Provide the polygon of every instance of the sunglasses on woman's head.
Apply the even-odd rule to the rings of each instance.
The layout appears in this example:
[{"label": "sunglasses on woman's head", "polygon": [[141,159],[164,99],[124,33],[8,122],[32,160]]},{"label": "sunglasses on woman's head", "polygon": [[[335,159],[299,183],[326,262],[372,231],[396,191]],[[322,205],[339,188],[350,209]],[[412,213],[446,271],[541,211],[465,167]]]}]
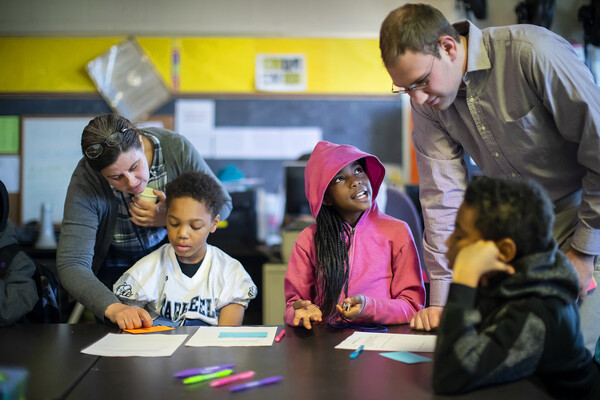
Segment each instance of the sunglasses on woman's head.
[{"label": "sunglasses on woman's head", "polygon": [[94,144],[86,148],[84,152],[88,159],[94,159],[98,157],[102,154],[105,147],[115,147],[119,145],[127,134],[127,133],[133,129],[124,128],[122,131],[115,132],[110,135],[101,143]]}]

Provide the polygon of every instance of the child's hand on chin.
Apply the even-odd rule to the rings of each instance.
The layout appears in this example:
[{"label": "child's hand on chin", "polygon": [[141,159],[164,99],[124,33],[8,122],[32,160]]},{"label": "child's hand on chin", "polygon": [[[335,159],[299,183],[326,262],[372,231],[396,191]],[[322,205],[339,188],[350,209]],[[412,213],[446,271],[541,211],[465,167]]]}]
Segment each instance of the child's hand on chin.
[{"label": "child's hand on chin", "polygon": [[310,300],[299,300],[293,303],[293,305],[295,312],[293,323],[294,326],[298,326],[302,322],[303,326],[307,329],[312,329],[311,321],[314,322],[321,322],[322,318],[322,313],[318,306],[312,304]]},{"label": "child's hand on chin", "polygon": [[497,247],[493,241],[488,241],[480,240],[461,249],[458,254],[454,263],[454,267],[453,282],[472,287],[477,287],[480,280],[483,276],[493,272],[504,272],[510,274],[514,274],[514,268],[510,265],[505,263],[500,260],[500,253]]}]

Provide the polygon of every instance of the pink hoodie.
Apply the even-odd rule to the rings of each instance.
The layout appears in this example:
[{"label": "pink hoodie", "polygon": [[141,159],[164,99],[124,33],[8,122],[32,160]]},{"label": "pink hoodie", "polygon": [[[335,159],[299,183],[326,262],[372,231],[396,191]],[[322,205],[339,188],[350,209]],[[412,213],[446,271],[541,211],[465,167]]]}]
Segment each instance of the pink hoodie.
[{"label": "pink hoodie", "polygon": [[[422,308],[425,301],[425,294],[417,250],[411,233],[406,223],[380,212],[374,199],[371,208],[363,213],[355,227],[351,240],[349,254],[350,265],[348,291],[348,296],[362,294],[367,298],[362,313],[354,322],[375,322],[385,324],[400,324],[409,322],[415,313]],[[375,200],[385,174],[385,169],[377,157],[365,153],[352,146],[335,144],[323,141],[318,143],[312,153],[305,170],[305,188],[312,215],[316,218],[320,210],[325,192],[331,180],[346,165],[362,158],[366,158],[366,172],[373,190],[372,196]],[[315,271],[316,255],[314,237],[316,230],[316,224],[303,230],[295,242],[286,273],[284,286],[286,301],[284,320],[286,324],[292,324],[294,317],[293,303],[298,300],[308,300],[320,306],[315,287]],[[339,302],[346,297],[342,291]]]}]

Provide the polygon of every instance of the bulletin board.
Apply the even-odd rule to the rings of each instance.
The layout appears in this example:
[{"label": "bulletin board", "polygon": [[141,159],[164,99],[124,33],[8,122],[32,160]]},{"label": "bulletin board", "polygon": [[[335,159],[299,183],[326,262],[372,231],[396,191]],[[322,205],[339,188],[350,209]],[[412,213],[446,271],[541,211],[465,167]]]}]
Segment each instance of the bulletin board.
[{"label": "bulletin board", "polygon": [[55,224],[60,224],[62,220],[64,204],[67,188],[76,165],[81,158],[81,133],[93,116],[61,117],[26,117],[22,117],[21,169],[21,222],[25,223],[31,220],[40,220],[42,202],[50,202],[52,209],[52,219]]}]

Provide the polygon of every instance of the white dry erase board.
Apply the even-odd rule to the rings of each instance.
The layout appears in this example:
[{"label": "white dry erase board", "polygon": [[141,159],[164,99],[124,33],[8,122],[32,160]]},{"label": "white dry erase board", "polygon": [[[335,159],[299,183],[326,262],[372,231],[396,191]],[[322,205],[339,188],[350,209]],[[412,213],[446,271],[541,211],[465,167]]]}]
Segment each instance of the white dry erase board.
[{"label": "white dry erase board", "polygon": [[48,201],[52,207],[52,219],[55,224],[61,223],[67,188],[76,165],[82,157],[80,144],[82,131],[94,116],[80,116],[76,117],[23,117],[22,123],[21,172],[21,222],[25,223],[31,220],[39,220],[41,215],[41,204]]}]

